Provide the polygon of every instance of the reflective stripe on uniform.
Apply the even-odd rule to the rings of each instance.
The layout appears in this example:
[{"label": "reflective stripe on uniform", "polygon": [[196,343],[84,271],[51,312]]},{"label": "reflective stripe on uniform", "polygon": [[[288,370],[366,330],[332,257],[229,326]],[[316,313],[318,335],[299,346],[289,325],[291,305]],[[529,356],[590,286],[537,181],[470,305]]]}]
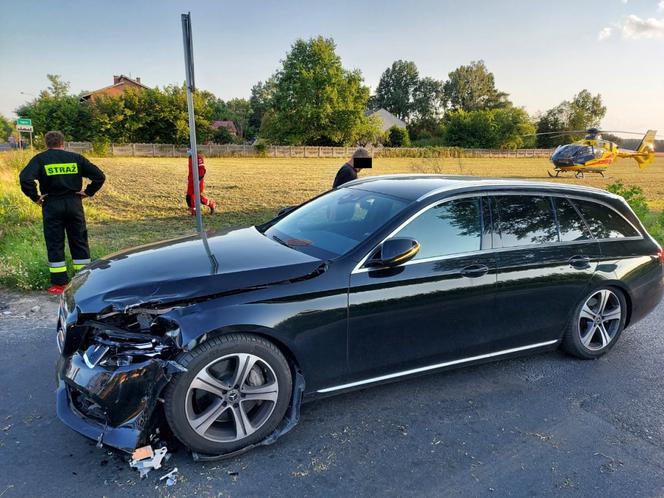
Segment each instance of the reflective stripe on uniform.
[{"label": "reflective stripe on uniform", "polygon": [[73,267],[74,271],[77,271],[82,269],[87,265],[83,264],[74,264]]},{"label": "reflective stripe on uniform", "polygon": [[50,262],[49,260],[48,265],[50,267],[57,268],[66,266],[66,262],[64,261],[54,262]]},{"label": "reflective stripe on uniform", "polygon": [[73,259],[73,264],[76,265],[85,265],[90,263],[91,261],[91,259],[87,258],[89,259]]},{"label": "reflective stripe on uniform", "polygon": [[49,267],[50,274],[51,273],[60,273],[68,271],[66,266],[61,266],[63,267]]}]

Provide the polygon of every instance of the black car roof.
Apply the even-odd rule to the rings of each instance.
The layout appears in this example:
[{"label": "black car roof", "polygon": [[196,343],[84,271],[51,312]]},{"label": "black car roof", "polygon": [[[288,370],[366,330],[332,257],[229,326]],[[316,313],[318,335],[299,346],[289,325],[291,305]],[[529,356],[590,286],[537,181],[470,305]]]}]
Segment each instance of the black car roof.
[{"label": "black car roof", "polygon": [[462,190],[479,190],[514,189],[552,191],[588,194],[616,199],[615,195],[597,188],[548,182],[530,181],[500,178],[490,178],[470,176],[438,175],[434,174],[401,174],[366,177],[349,182],[339,188],[356,188],[385,194],[411,201],[417,201],[434,195],[447,193]]}]

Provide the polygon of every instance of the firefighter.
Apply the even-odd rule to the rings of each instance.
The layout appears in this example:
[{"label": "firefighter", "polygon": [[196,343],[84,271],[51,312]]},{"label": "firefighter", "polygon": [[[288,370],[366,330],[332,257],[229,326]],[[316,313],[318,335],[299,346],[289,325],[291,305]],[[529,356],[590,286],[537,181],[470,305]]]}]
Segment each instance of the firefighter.
[{"label": "firefighter", "polygon": [[[193,173],[192,166],[192,153],[190,149],[188,151],[188,183],[186,197],[186,202],[192,216],[196,215],[196,210]],[[198,172],[199,178],[200,200],[201,204],[209,207],[211,215],[215,210],[215,202],[213,199],[205,197],[203,194],[204,190],[204,177],[206,172],[206,168],[204,163],[204,159],[202,155],[198,153]]]},{"label": "firefighter", "polygon": [[[64,135],[58,131],[50,131],[44,136],[47,150],[34,156],[20,173],[19,177],[22,192],[42,208],[43,228],[48,257],[51,285],[47,291],[52,294],[61,294],[69,280],[65,259],[65,233],[73,261],[73,271],[78,271],[91,261],[88,243],[88,237],[82,200],[95,194],[102,186],[105,180],[105,174],[84,156],[64,150]],[[83,190],[83,178],[89,179],[90,183]],[[39,183],[38,191],[35,181]]]},{"label": "firefighter", "polygon": [[370,156],[368,150],[363,147],[358,147],[355,151],[352,156],[338,171],[335,177],[332,188],[336,188],[339,186],[358,178],[358,173],[361,169],[354,166],[354,158],[369,158]]}]

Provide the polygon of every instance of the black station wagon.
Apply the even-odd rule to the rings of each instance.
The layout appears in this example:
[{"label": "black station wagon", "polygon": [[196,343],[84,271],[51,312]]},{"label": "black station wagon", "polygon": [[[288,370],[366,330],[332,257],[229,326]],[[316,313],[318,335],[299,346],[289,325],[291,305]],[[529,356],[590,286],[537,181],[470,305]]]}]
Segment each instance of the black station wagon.
[{"label": "black station wagon", "polygon": [[625,327],[641,319],[659,303],[663,293],[663,252],[622,198],[597,189],[557,184],[425,175],[372,177],[351,182],[279,215],[264,225],[155,244],[97,260],[77,275],[63,297],[58,322],[59,349],[57,408],[59,417],[73,429],[104,444],[129,451],[147,442],[156,427],[166,422],[176,437],[198,455],[234,454],[257,444],[268,444],[297,424],[300,401],[431,371],[559,348],[583,359],[597,358],[615,345]]}]

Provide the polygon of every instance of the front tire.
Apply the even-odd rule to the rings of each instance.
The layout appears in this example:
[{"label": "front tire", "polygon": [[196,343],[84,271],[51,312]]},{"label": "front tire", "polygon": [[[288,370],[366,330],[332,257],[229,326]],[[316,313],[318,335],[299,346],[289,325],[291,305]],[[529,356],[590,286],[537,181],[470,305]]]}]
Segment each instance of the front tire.
[{"label": "front tire", "polygon": [[563,349],[570,354],[583,359],[594,359],[600,357],[611,349],[617,341],[625,326],[627,313],[627,304],[622,291],[612,287],[603,287],[593,291],[584,298],[577,307],[567,331],[563,339]]},{"label": "front tire", "polygon": [[210,339],[190,352],[181,354],[177,361],[188,370],[173,377],[166,390],[164,401],[166,418],[173,432],[182,443],[194,451],[206,454],[222,454],[236,451],[262,440],[275,430],[288,408],[292,390],[292,377],[288,362],[276,346],[263,338],[247,334],[230,334]]}]

